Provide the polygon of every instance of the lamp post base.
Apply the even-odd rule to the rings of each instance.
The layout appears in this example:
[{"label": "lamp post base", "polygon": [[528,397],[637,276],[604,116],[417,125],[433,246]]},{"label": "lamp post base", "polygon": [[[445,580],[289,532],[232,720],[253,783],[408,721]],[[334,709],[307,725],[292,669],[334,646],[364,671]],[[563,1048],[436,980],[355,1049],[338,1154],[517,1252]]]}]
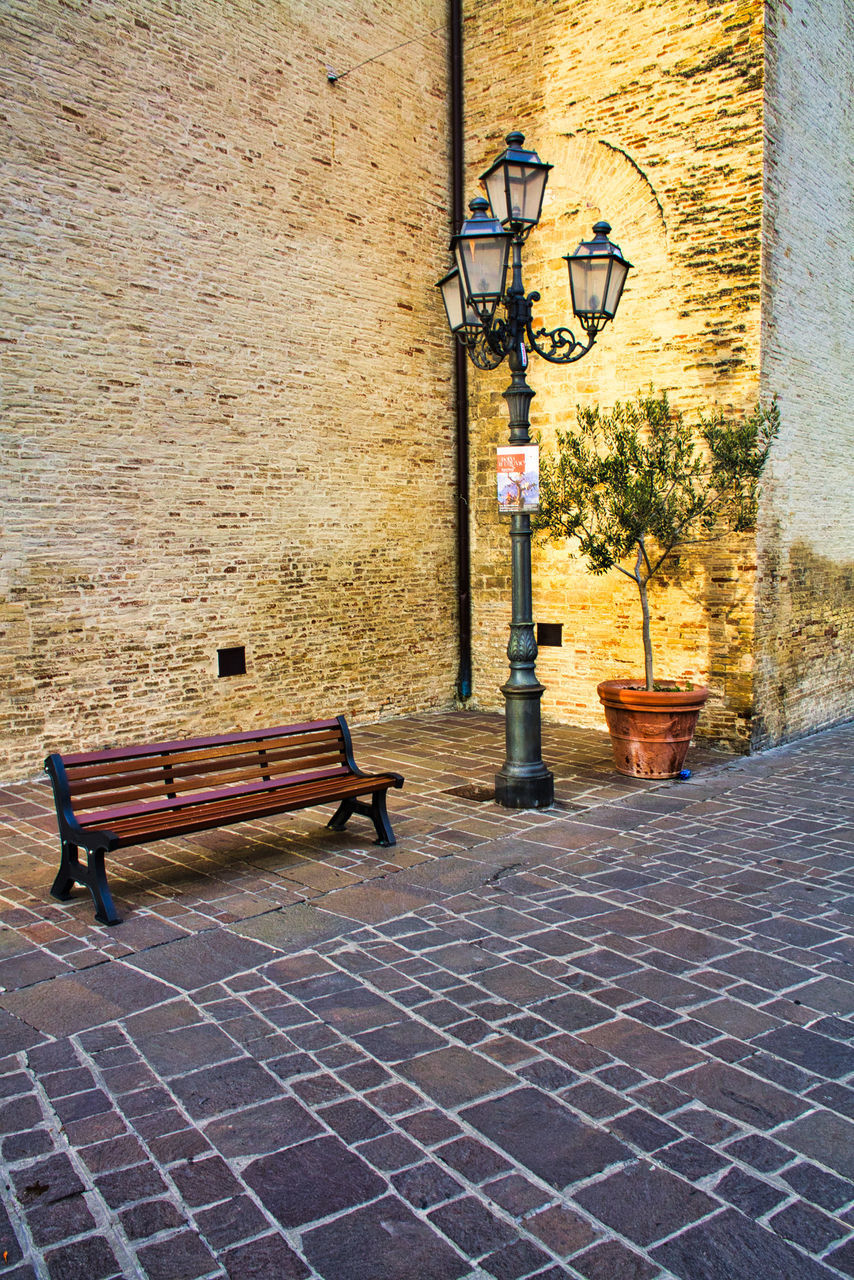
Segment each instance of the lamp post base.
[{"label": "lamp post base", "polygon": [[518,809],[547,808],[554,803],[554,779],[552,773],[541,763],[539,770],[524,771],[510,770],[505,766],[495,777],[496,802],[505,807]]}]

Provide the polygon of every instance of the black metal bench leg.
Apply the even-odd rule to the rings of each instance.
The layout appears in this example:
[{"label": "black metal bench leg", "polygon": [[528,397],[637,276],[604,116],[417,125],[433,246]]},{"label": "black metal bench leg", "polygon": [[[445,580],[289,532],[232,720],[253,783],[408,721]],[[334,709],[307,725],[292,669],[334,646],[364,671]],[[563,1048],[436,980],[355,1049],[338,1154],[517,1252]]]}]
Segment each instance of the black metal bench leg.
[{"label": "black metal bench leg", "polygon": [[78,847],[69,842],[62,842],[62,853],[60,867],[51,889],[51,896],[60,901],[69,901],[75,883],[85,885],[91,893],[95,907],[95,918],[97,922],[109,926],[121,923],[121,917],[117,914],[106,877],[104,850],[88,850],[87,867],[82,866],[78,858]]},{"label": "black metal bench leg", "polygon": [[104,850],[91,850],[88,854],[88,872],[86,882],[92,895],[95,905],[95,918],[99,923],[109,926],[121,923],[121,918],[117,913],[111,895],[107,880],[104,862]]},{"label": "black metal bench leg", "polygon": [[386,794],[384,790],[373,793],[370,814],[371,818],[374,823],[378,838],[376,842],[380,847],[388,847],[396,845],[396,839],[388,816],[386,802]]},{"label": "black metal bench leg", "polygon": [[349,819],[357,809],[357,802],[352,799],[345,799],[340,804],[338,809],[331,819],[327,824],[327,828],[337,831],[343,831]]},{"label": "black metal bench leg", "polygon": [[372,819],[378,837],[375,843],[383,847],[395,846],[396,841],[387,811],[385,790],[373,793],[370,805],[356,798],[349,798],[342,801],[332,819],[327,823],[327,827],[337,831],[343,830],[348,820],[355,812]]},{"label": "black metal bench leg", "polygon": [[60,867],[50,891],[52,897],[60,901],[66,901],[70,898],[74,884],[85,874],[78,860],[78,846],[62,840],[61,845],[61,858]]}]

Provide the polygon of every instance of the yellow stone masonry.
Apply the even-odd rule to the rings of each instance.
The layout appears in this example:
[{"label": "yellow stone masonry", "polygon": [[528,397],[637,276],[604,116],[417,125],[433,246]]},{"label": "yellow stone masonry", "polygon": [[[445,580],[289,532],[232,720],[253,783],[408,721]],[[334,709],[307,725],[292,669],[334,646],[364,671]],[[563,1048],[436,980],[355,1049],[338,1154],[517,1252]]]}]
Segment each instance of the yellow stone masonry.
[{"label": "yellow stone masonry", "polygon": [[[273,724],[344,711],[356,721],[450,704],[456,671],[452,372],[441,309],[433,285],[444,266],[449,227],[445,0],[411,0],[394,8],[373,3],[142,0],[138,4],[14,0],[0,10],[4,200],[3,475],[13,478],[4,495],[0,618],[3,695],[0,705],[0,778],[19,778],[37,770],[46,751]],[[245,645],[246,675],[218,678],[217,650]]]},{"label": "yellow stone masonry", "polygon": [[[512,126],[518,126],[543,159],[553,162],[542,222],[526,244],[526,288],[541,292],[540,321],[550,329],[571,319],[564,253],[572,251],[602,216],[612,224],[612,237],[634,264],[616,319],[584,360],[563,370],[531,357],[532,423],[548,447],[557,427],[573,420],[577,403],[612,404],[651,384],[670,391],[673,402],[687,410],[716,406],[739,412],[755,404],[760,389],[760,252],[763,139],[763,10],[760,0],[699,6],[691,0],[619,0],[605,7],[592,0],[534,6],[524,35],[509,16],[523,7],[470,0],[467,9],[467,160],[471,189]],[[702,550],[682,562],[678,582],[654,592],[652,625],[658,673],[710,684],[712,695],[700,725],[702,734],[743,751],[751,736],[755,552],[753,539],[740,538]],[[615,574],[593,579],[564,550],[548,547],[534,553],[534,620],[563,624],[563,646],[539,650],[538,675],[547,687],[542,712],[559,720],[602,726],[597,681],[642,673],[639,603],[634,586]],[[471,378],[474,457],[476,690],[484,706],[499,706],[509,614],[509,555],[506,523],[495,513],[493,450],[506,439],[506,411],[500,394],[509,379],[503,368]]]},{"label": "yellow stone masonry", "polygon": [[[193,0],[9,0],[0,7],[4,323],[0,332],[2,527],[0,547],[0,779],[34,774],[46,753],[346,713],[355,722],[451,705],[457,671],[453,349],[434,284],[450,263],[448,8],[444,0]],[[787,739],[851,714],[854,684],[854,476],[852,472],[852,11],[848,0],[611,0],[463,0],[467,199],[513,127],[553,166],[542,222],[525,247],[526,287],[541,292],[537,321],[550,329],[570,319],[563,259],[602,217],[634,267],[617,317],[586,359],[564,370],[531,357],[532,421],[547,445],[581,402],[608,405],[654,383],[687,412],[716,405],[738,413],[777,393],[783,425],[768,471],[758,532],[688,554],[651,602],[658,672],[711,685],[699,733],[739,751]],[[545,717],[602,728],[596,682],[641,670],[640,611],[632,585],[615,575],[593,579],[560,548],[534,550],[534,619],[563,625],[563,646],[540,649]],[[495,511],[495,446],[507,442],[506,368],[469,376],[475,705],[501,709],[510,608],[508,524]],[[246,674],[219,676],[218,651],[245,648]]]}]

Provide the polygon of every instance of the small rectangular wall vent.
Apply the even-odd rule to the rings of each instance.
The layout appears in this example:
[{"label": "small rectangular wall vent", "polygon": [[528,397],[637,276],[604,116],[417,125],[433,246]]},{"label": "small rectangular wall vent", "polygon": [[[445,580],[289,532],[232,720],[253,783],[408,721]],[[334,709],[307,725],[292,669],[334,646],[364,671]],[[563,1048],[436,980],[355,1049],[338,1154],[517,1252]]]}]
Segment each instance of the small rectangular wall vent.
[{"label": "small rectangular wall vent", "polygon": [[538,647],[549,646],[562,647],[562,623],[551,623],[537,622],[537,630],[536,639]]},{"label": "small rectangular wall vent", "polygon": [[226,677],[242,675],[246,673],[245,646],[236,646],[217,650],[218,670],[218,677]]}]

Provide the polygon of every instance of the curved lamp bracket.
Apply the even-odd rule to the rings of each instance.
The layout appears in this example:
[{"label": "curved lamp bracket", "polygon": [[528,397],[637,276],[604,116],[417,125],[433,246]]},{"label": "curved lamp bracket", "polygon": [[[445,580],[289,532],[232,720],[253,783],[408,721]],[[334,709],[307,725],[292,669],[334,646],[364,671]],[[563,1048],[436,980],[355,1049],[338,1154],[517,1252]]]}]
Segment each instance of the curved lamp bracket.
[{"label": "curved lamp bracket", "polygon": [[[534,331],[531,321],[532,304],[540,300],[540,293],[532,292],[527,299],[528,306],[527,310],[526,333],[532,348],[543,358],[552,363],[561,364],[569,364],[581,359],[591,348],[595,341],[597,329],[587,329],[587,342],[579,341],[570,329],[562,326],[548,332],[544,327]],[[545,345],[541,345],[540,340],[544,340]]]},{"label": "curved lamp bracket", "polygon": [[498,343],[492,333],[481,332],[464,344],[471,360],[477,367],[486,370],[490,370],[498,367],[506,356],[503,346]]}]

